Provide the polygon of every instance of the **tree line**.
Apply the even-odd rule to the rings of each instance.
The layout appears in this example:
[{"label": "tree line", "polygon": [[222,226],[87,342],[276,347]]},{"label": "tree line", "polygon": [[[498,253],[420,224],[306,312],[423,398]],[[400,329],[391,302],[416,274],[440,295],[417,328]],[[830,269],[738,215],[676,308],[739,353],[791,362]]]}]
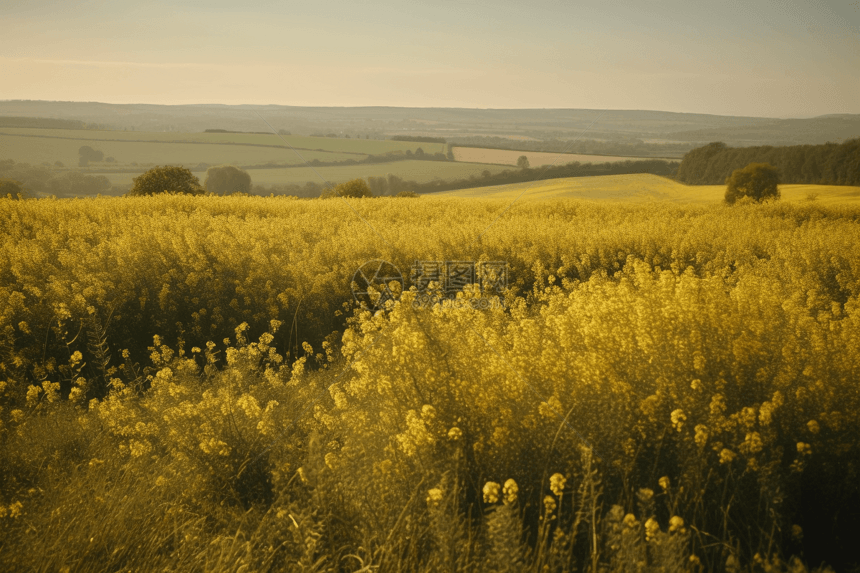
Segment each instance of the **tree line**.
[{"label": "tree line", "polygon": [[[508,184],[568,177],[647,173],[665,176],[673,175],[679,163],[662,160],[639,160],[596,164],[574,162],[569,164],[533,169],[527,167],[495,173],[485,170],[480,176],[476,174],[466,178],[447,181],[437,180],[421,183],[391,174],[384,177],[366,177],[367,185],[372,196],[392,196],[402,194],[419,194],[458,189]],[[165,192],[178,192],[196,194],[213,193],[220,194],[291,195],[308,198],[319,197],[325,194],[327,186],[314,182],[308,182],[303,185],[289,183],[269,186],[253,185],[250,174],[234,166],[210,167],[207,172],[204,184],[186,168],[176,166],[154,167],[136,178],[128,195],[148,195]],[[26,196],[38,193],[66,197],[107,193],[112,186],[105,176],[90,176],[71,171],[56,176],[48,168],[0,160],[0,178],[20,182]],[[14,194],[14,188],[10,187],[10,193]]]},{"label": "tree line", "polygon": [[2,116],[0,119],[0,127],[29,128],[56,129],[73,129],[77,130],[94,129],[102,129],[104,126],[100,124],[89,124],[82,121],[74,120],[48,118],[18,117]]},{"label": "tree line", "polygon": [[449,144],[455,146],[524,151],[618,156],[667,158],[668,157],[680,157],[685,153],[691,150],[694,144],[686,143],[646,143],[640,140],[622,141],[582,140],[573,141],[558,139],[536,140],[514,140],[502,137],[482,136],[463,136],[449,139]]},{"label": "tree line", "polygon": [[444,144],[447,142],[444,138],[424,136],[415,136],[401,135],[391,136],[390,140],[395,141],[412,142],[431,143],[435,143]]},{"label": "tree line", "polygon": [[734,171],[753,163],[769,164],[778,169],[780,184],[860,185],[860,138],[837,144],[783,146],[779,147],[764,146],[732,148],[721,142],[715,142],[692,150],[685,155],[678,168],[676,179],[680,182],[694,185],[723,184]]},{"label": "tree line", "polygon": [[39,194],[52,195],[59,197],[72,197],[82,195],[106,194],[112,191],[112,183],[104,176],[93,176],[74,171],[67,171],[59,174],[44,166],[35,166],[25,163],[17,163],[13,160],[0,160],[0,180],[12,181],[20,185],[23,197],[31,197]]},{"label": "tree line", "polygon": [[506,170],[495,174],[485,170],[480,177],[474,176],[468,178],[449,181],[436,180],[423,183],[417,183],[413,181],[404,182],[404,188],[398,190],[420,193],[431,193],[441,191],[518,183],[560,178],[628,174],[651,174],[669,177],[673,175],[678,167],[679,163],[662,160],[625,161],[598,163],[585,163],[573,162],[569,164],[539,168],[527,168],[516,170]]}]

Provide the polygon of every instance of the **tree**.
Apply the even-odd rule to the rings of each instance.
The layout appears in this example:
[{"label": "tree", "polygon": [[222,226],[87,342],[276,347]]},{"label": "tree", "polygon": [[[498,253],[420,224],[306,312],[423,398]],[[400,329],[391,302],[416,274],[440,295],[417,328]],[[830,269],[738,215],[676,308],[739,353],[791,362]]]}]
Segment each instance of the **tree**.
[{"label": "tree", "polygon": [[89,146],[81,146],[79,149],[79,166],[86,167],[89,161],[94,161],[98,162],[103,160],[104,156],[104,152],[96,150]]},{"label": "tree", "polygon": [[726,203],[733,204],[740,199],[747,197],[757,202],[769,199],[780,199],[780,193],[778,189],[779,177],[777,169],[769,164],[761,163],[752,163],[743,168],[735,170],[726,180],[727,188],[725,196]]},{"label": "tree", "polygon": [[340,184],[333,188],[327,189],[319,196],[322,198],[342,197],[349,198],[355,198],[374,197],[367,183],[364,179],[354,179]]},{"label": "tree", "polygon": [[235,193],[249,193],[252,187],[251,176],[245,171],[233,166],[224,166],[220,167],[212,167],[207,170],[206,177],[204,185],[207,191],[220,195],[227,195]]},{"label": "tree", "polygon": [[111,188],[111,182],[104,176],[89,176],[77,171],[69,171],[48,181],[47,188],[48,192],[58,197],[72,197],[79,196],[96,195],[109,192]]},{"label": "tree", "polygon": [[183,193],[195,195],[201,195],[205,193],[205,189],[200,184],[199,179],[186,168],[179,166],[156,166],[143,174],[133,179],[133,186],[127,194],[129,196],[142,196],[166,193]]},{"label": "tree", "polygon": [[527,156],[523,155],[521,155],[517,160],[517,167],[521,169],[526,169],[530,167],[530,164]]},{"label": "tree", "polygon": [[377,177],[371,176],[366,179],[371,190],[371,191],[374,196],[383,196],[388,194],[388,180],[383,176]]},{"label": "tree", "polygon": [[25,191],[21,182],[11,179],[0,179],[0,199],[7,199],[19,200],[25,198]]}]

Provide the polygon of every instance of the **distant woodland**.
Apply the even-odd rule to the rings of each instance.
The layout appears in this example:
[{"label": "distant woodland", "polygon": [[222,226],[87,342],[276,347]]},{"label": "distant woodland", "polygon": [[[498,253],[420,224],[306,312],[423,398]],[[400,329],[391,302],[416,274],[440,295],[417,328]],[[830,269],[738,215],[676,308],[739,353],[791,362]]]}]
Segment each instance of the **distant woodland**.
[{"label": "distant woodland", "polygon": [[452,145],[483,148],[541,152],[624,156],[639,157],[672,158],[680,158],[695,146],[691,143],[647,143],[638,139],[600,141],[595,139],[577,140],[554,139],[544,140],[521,140],[505,137],[483,136],[468,136],[448,139]]},{"label": "distant woodland", "polygon": [[676,177],[679,182],[690,184],[723,184],[734,170],[742,168],[751,163],[766,163],[778,168],[781,184],[860,185],[860,139],[853,139],[840,144],[830,143],[819,145],[801,145],[781,147],[764,146],[732,148],[721,142],[711,143],[688,152],[680,163]]},{"label": "distant woodland", "polygon": [[55,129],[100,129],[102,126],[98,124],[92,124],[77,120],[46,118],[24,117],[16,117],[0,116],[0,127],[15,128],[32,128]]}]

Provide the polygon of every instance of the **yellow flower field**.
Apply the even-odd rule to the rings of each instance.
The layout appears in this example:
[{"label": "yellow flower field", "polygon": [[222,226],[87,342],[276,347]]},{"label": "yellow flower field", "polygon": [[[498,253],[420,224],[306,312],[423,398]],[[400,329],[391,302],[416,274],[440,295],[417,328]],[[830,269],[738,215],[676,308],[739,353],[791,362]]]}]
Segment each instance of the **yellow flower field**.
[{"label": "yellow flower field", "polygon": [[[860,524],[860,305],[860,209],[833,199],[852,190],[821,191],[819,200],[794,200],[805,190],[784,189],[782,203],[732,206],[699,200],[654,179],[631,201],[574,200],[593,192],[564,182],[540,182],[512,206],[514,189],[500,189],[479,200],[450,193],[411,199],[304,201],[286,198],[177,196],[0,202],[0,570],[349,571],[797,571],[826,562],[847,571],[857,561],[851,532]],[[510,284],[495,307],[483,311],[466,304],[417,305],[408,272],[416,260],[507,261]],[[373,258],[391,262],[406,278],[402,296],[378,312],[356,308],[349,284],[357,268]],[[614,188],[624,199],[623,179],[603,178],[601,195]],[[487,294],[468,287],[457,296],[467,300]]]}]

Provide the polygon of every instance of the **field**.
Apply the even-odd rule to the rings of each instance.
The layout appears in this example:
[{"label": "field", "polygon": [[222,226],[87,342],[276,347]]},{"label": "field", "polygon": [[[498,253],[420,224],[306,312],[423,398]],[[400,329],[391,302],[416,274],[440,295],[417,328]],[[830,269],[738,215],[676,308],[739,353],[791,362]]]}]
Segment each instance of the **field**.
[{"label": "field", "polygon": [[[503,167],[463,163],[431,161],[405,160],[387,163],[341,166],[300,167],[265,169],[248,169],[253,184],[267,185],[295,183],[300,184],[310,181],[321,183],[320,175],[330,182],[335,184],[357,178],[377,177],[392,174],[407,180],[413,180],[421,183],[438,179],[448,180],[468,177],[472,175],[479,176],[485,170],[493,172],[503,171]],[[131,185],[136,173],[103,173],[93,172],[94,175],[104,175],[115,185]],[[204,173],[197,173],[202,181]]]},{"label": "field", "polygon": [[[725,193],[725,185],[688,186],[663,177],[647,174],[617,175],[557,179],[525,183],[441,192],[440,196],[513,200],[519,196],[523,199],[549,199],[562,198],[635,202],[668,201],[683,203],[713,203],[722,201]],[[786,202],[807,202],[811,196],[816,201],[827,204],[856,204],[860,199],[860,187],[825,185],[780,185],[781,201]]]},{"label": "field", "polygon": [[[285,147],[280,148],[225,144],[173,142],[103,141],[91,141],[84,139],[67,139],[0,135],[0,151],[3,157],[34,164],[61,162],[67,167],[77,168],[79,156],[78,149],[85,144],[104,152],[105,156],[116,158],[116,163],[93,163],[86,172],[96,173],[100,169],[125,169],[129,171],[129,179],[145,170],[142,166],[150,164],[156,165],[171,164],[192,168],[203,162],[211,165],[230,164],[239,166],[263,164],[270,162],[281,164],[303,164],[302,159],[293,151]],[[301,155],[308,161],[342,161],[350,159],[363,160],[366,155],[300,150]]]},{"label": "field", "polygon": [[[783,571],[793,555],[814,567],[825,561],[846,572],[858,567],[854,533],[860,526],[860,349],[860,210],[854,205],[791,201],[729,207],[714,201],[695,201],[658,179],[601,179],[601,192],[637,200],[611,201],[526,196],[511,206],[512,188],[484,200],[449,195],[351,200],[192,196],[0,201],[0,570],[349,571],[529,571]],[[458,305],[428,305],[410,270],[415,261],[506,261],[508,288],[464,288]],[[358,267],[373,259],[389,260],[405,279],[388,285],[400,299],[375,313],[357,308],[352,293]],[[629,190],[638,185],[677,200],[650,201]],[[548,182],[541,193],[571,194],[569,182]]]},{"label": "field", "polygon": [[[427,153],[445,152],[444,144],[406,142],[398,141],[316,137],[293,135],[278,136],[273,134],[168,132],[72,130],[25,128],[0,128],[0,140],[3,148],[13,149],[15,139],[9,139],[14,136],[46,138],[63,138],[78,142],[78,146],[86,144],[96,147],[114,142],[204,143],[213,144],[222,144],[229,143],[245,146],[284,146],[289,145],[299,149],[318,150],[330,152],[349,153],[367,155],[410,150],[414,151],[420,147]],[[35,162],[22,155],[22,158],[8,157],[19,161]],[[267,131],[267,126],[261,122],[259,131]]]},{"label": "field", "polygon": [[655,159],[653,158],[639,158],[633,157],[589,155],[507,150],[466,147],[453,147],[455,161],[516,166],[519,157],[525,155],[528,159],[531,167],[540,167],[546,165],[561,165],[573,162],[588,163],[598,163],[626,161],[640,159]]},{"label": "field", "polygon": [[192,168],[201,163],[212,165],[228,164],[243,166],[268,164],[294,165],[312,161],[331,162],[350,160],[361,160],[372,154],[403,153],[421,148],[428,154],[446,151],[444,145],[406,142],[256,134],[142,132],[0,128],[0,158],[35,164],[61,162],[67,167],[77,167],[79,157],[78,150],[82,145],[88,145],[115,159],[115,163],[92,163],[87,171],[94,173],[104,170],[123,170],[129,173],[128,180],[145,170],[142,166],[150,164],[172,164]]}]

